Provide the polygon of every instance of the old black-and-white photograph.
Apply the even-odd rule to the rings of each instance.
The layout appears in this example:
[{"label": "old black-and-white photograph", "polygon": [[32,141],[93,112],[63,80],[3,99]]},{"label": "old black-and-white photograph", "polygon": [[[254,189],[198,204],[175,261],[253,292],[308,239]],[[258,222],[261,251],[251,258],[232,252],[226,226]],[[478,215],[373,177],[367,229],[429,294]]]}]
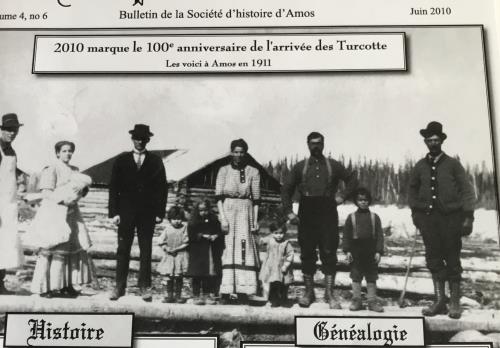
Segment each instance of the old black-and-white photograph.
[{"label": "old black-and-white photograph", "polygon": [[[239,341],[294,341],[294,316],[425,316],[427,343],[477,341],[498,328],[500,261],[497,194],[482,26],[410,26],[394,27],[279,29],[253,29],[251,33],[282,33],[403,32],[406,36],[406,71],[191,74],[32,74],[34,35],[55,33],[47,31],[0,31],[0,73],[0,312],[134,312],[136,333],[220,333],[223,345],[239,346]],[[100,31],[60,31],[56,34],[99,35]],[[181,33],[156,30],[155,34]],[[130,33],[148,34],[147,29]]]}]

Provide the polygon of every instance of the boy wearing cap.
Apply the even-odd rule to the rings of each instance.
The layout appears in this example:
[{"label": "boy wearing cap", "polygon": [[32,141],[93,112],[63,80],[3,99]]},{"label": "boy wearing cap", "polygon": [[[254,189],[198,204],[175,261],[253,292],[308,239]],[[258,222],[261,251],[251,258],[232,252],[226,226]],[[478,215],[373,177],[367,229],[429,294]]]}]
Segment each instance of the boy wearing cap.
[{"label": "boy wearing cap", "polygon": [[4,280],[6,273],[6,269],[15,268],[21,266],[22,262],[22,249],[17,234],[17,223],[18,219],[17,200],[17,180],[16,176],[17,160],[16,153],[12,147],[12,143],[15,139],[22,124],[19,122],[16,114],[11,113],[2,116],[2,122],[0,126],[1,133],[0,138],[0,295],[10,293],[5,287]]},{"label": "boy wearing cap", "polygon": [[167,185],[165,169],[161,158],[147,151],[146,146],[153,134],[147,125],[137,124],[130,132],[134,149],[118,156],[113,167],[109,191],[109,216],[118,227],[118,240],[116,278],[116,286],[110,297],[111,300],[116,300],[125,294],[129,266],[130,252],[135,232],[137,231],[140,253],[140,266],[138,284],[143,300],[148,301],[152,300],[149,289],[151,285],[151,271],[152,241],[155,223],[161,223],[165,215],[167,196]]},{"label": "boy wearing cap", "polygon": [[[460,255],[462,244],[460,237],[470,235],[472,230],[475,196],[473,188],[463,167],[457,159],[448,156],[441,149],[442,144],[447,137],[443,132],[441,123],[433,121],[428,124],[427,128],[419,130],[430,153],[415,164],[410,176],[409,199],[414,225],[420,230],[425,247],[425,256],[427,265],[432,275],[435,293],[435,300],[431,306],[423,309],[422,314],[426,316],[449,313],[450,318],[458,319],[461,315],[460,300],[461,285],[460,285],[462,269],[460,259]],[[450,306],[446,306],[445,281],[449,281],[450,295]]]}]

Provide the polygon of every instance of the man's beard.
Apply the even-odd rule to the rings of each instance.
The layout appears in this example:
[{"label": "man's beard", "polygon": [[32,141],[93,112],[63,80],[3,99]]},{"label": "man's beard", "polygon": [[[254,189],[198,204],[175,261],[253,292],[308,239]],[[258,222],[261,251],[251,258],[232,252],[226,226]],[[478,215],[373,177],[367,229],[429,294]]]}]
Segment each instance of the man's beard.
[{"label": "man's beard", "polygon": [[321,149],[315,148],[313,149],[311,149],[310,152],[312,156],[317,157],[321,156],[322,152]]},{"label": "man's beard", "polygon": [[433,147],[429,147],[429,152],[432,154],[437,154],[441,153],[441,147],[439,146],[431,146]]}]

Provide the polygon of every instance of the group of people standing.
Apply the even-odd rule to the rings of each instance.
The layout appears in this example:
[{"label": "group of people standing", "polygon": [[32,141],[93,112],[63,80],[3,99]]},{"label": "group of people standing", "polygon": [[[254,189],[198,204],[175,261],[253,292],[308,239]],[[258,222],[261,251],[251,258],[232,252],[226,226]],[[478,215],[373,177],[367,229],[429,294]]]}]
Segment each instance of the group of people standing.
[{"label": "group of people standing", "polygon": [[[260,172],[247,161],[248,144],[241,138],[230,143],[231,161],[218,170],[215,192],[218,216],[214,214],[209,201],[199,202],[188,220],[181,206],[173,206],[168,213],[169,222],[159,239],[159,245],[165,254],[157,270],[167,277],[165,302],[183,302],[181,292],[183,276],[193,276],[193,292],[199,303],[214,303],[213,293],[219,292],[221,303],[238,302],[247,303],[250,297],[257,294],[260,282],[273,307],[287,303],[288,286],[292,280],[293,249],[286,237],[287,224],[297,224],[301,264],[305,287],[304,295],[298,301],[300,306],[308,307],[315,301],[314,282],[318,248],[322,271],[325,275],[325,300],[331,309],[342,309],[341,304],[334,291],[337,268],[337,250],[340,245],[337,206],[350,198],[358,208],[347,217],[342,240],[342,249],[350,263],[353,295],[350,310],[362,310],[361,283],[364,277],[367,283],[368,309],[377,312],[384,310],[376,300],[377,265],[385,249],[380,217],[369,209],[372,198],[368,190],[358,187],[356,173],[348,170],[339,162],[323,156],[324,136],[313,131],[306,137],[310,156],[293,167],[282,188],[283,218],[276,218],[270,225],[271,235],[258,241],[260,192]],[[434,282],[435,302],[421,313],[429,316],[447,313],[453,318],[460,318],[461,267],[460,262],[461,237],[471,233],[475,200],[473,189],[462,165],[455,159],[446,155],[440,148],[446,137],[439,122],[431,122],[420,132],[430,152],[412,169],[409,191],[409,202],[415,226],[420,230],[426,250],[426,261]],[[109,216],[118,228],[116,284],[109,299],[116,300],[125,295],[132,242],[137,233],[140,251],[139,289],[144,301],[151,301],[151,258],[155,225],[161,223],[166,216],[167,186],[165,169],[161,158],[145,149],[153,134],[147,125],[137,124],[130,132],[134,149],[117,157],[113,167],[109,190]],[[32,290],[44,294],[54,291],[74,293],[73,284],[87,283],[92,277],[92,263],[86,251],[90,244],[76,201],[86,193],[86,185],[76,186],[77,195],[71,199],[61,198],[56,189],[73,181],[71,174],[79,171],[68,163],[76,147],[73,143],[64,141],[56,144],[57,164],[44,169],[40,183],[44,200],[51,200],[66,207],[66,220],[71,230],[66,241],[39,251]],[[0,253],[0,293],[6,293],[3,281],[6,269],[20,266],[16,251],[20,250],[15,224],[17,220],[15,171],[16,155],[11,145],[21,126],[15,114],[7,114],[2,117],[0,145],[0,233],[4,253]],[[450,283],[450,305],[446,306],[445,281]],[[267,245],[262,265],[259,255],[260,243]],[[293,212],[292,202],[296,196],[299,201],[298,215]],[[208,295],[202,302],[200,292]],[[343,190],[339,191],[340,182],[344,183]]]},{"label": "group of people standing", "polygon": [[[77,292],[72,285],[90,283],[95,276],[93,265],[87,251],[91,243],[77,203],[80,198],[85,195],[91,182],[90,178],[79,174],[78,169],[70,164],[76,145],[68,141],[61,141],[55,144],[56,161],[42,170],[39,180],[42,200],[39,211],[33,222],[37,227],[33,232],[32,240],[39,244],[37,260],[31,285],[31,291],[44,297],[51,297],[57,294],[76,296]],[[18,218],[17,183],[17,157],[12,145],[22,125],[15,114],[7,114],[2,117],[0,143],[0,239],[0,294],[8,294],[4,281],[6,269],[23,266],[23,248],[18,233],[17,224]]]}]

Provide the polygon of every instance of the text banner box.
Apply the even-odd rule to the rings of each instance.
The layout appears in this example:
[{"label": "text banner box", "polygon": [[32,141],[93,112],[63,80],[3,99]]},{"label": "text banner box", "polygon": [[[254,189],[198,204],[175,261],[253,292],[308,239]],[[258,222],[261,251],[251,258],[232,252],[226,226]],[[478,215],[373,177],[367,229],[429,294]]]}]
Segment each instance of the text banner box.
[{"label": "text banner box", "polygon": [[[491,348],[493,347],[492,343],[486,342],[481,343],[459,343],[437,344],[427,345],[426,348]],[[245,342],[241,342],[241,348],[295,348],[296,346],[291,343],[279,343],[263,342],[265,343],[259,342],[249,342],[243,341]]]},{"label": "text banner box", "polygon": [[84,36],[77,35],[59,36],[36,36],[33,63],[33,73],[215,73],[246,72],[305,72],[328,71],[398,71],[406,69],[405,33],[337,33],[321,34],[205,35],[106,35]]},{"label": "text banner box", "polygon": [[29,346],[40,347],[132,347],[133,314],[83,313],[55,314],[49,313],[7,313],[4,347],[24,347]]},{"label": "text banner box", "polygon": [[297,316],[295,320],[296,322],[296,346],[353,346],[357,347],[374,346],[391,346],[398,347],[415,346],[424,346],[424,321],[422,317],[303,317]]},{"label": "text banner box", "polygon": [[178,335],[162,335],[156,336],[134,337],[134,348],[208,348],[218,348],[218,340],[217,336],[205,335],[184,335],[180,334]]}]

